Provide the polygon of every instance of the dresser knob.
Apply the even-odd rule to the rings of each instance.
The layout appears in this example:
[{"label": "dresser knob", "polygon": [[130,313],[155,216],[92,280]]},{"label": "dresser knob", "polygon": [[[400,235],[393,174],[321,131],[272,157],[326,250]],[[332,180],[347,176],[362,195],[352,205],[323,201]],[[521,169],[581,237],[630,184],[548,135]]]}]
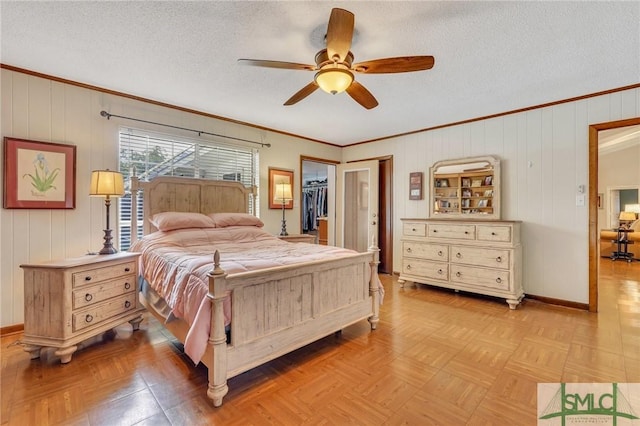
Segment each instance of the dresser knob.
[{"label": "dresser knob", "polygon": [[128,290],[131,288],[131,284],[127,282],[126,282],[124,286],[125,289]]},{"label": "dresser knob", "polygon": [[460,272],[456,272],[456,277],[461,277],[461,273]]},{"label": "dresser knob", "polygon": [[131,302],[127,300],[128,301],[125,301],[124,307],[128,309],[129,307],[130,309],[131,303]]},{"label": "dresser knob", "polygon": [[410,270],[411,269],[411,265],[409,263],[406,267],[407,270]]},{"label": "dresser knob", "polygon": [[89,281],[93,278],[90,276],[86,276],[85,279],[85,281]]},{"label": "dresser knob", "polygon": [[470,233],[467,231],[463,232],[468,235]]},{"label": "dresser knob", "polygon": [[457,254],[456,252],[456,257],[459,258],[463,257],[462,256],[460,252],[458,252]]},{"label": "dresser knob", "polygon": [[130,268],[128,267],[127,267],[123,270],[126,272],[130,272]]},{"label": "dresser knob", "polygon": [[92,295],[87,293],[85,296],[85,300],[88,302],[92,300],[93,298],[93,296]]},{"label": "dresser knob", "polygon": [[411,253],[412,252],[411,248],[408,248],[406,249],[407,253]]},{"label": "dresser knob", "polygon": [[491,232],[491,235],[494,236],[497,234],[495,232]]},{"label": "dresser knob", "polygon": [[416,228],[412,228],[412,232],[416,232],[417,231]]},{"label": "dresser knob", "polygon": [[433,232],[434,233],[436,233],[438,231],[434,229]]},{"label": "dresser knob", "polygon": [[438,254],[437,252],[438,256],[443,256],[443,252],[440,250],[439,252],[438,250]]},{"label": "dresser knob", "polygon": [[499,256],[496,258],[496,262],[500,263],[501,261],[502,263],[502,259],[501,256]]},{"label": "dresser knob", "polygon": [[85,318],[85,320],[88,324],[89,323],[93,321],[93,316],[89,314],[87,314]]},{"label": "dresser knob", "polygon": [[499,276],[496,280],[496,282],[500,284],[502,281],[500,277]]},{"label": "dresser knob", "polygon": [[442,275],[443,274],[443,270],[441,269],[440,269],[436,272],[438,272],[438,274]]}]

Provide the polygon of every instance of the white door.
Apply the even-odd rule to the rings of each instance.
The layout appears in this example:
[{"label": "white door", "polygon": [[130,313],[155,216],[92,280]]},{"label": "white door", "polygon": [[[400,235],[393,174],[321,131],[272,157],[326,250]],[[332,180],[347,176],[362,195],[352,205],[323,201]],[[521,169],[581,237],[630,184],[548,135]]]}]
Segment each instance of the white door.
[{"label": "white door", "polygon": [[378,232],[379,176],[379,162],[376,160],[337,164],[336,195],[336,245],[362,252],[366,251],[373,241],[378,246]]}]

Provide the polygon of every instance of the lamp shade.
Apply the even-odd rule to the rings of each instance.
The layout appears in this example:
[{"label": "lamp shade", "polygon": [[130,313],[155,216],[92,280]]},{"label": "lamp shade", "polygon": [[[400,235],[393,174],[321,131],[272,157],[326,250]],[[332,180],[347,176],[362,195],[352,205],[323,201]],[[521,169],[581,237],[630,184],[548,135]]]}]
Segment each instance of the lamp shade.
[{"label": "lamp shade", "polygon": [[633,212],[622,211],[619,216],[619,220],[624,221],[634,221],[636,218],[636,214]]},{"label": "lamp shade", "polygon": [[123,175],[119,172],[113,171],[106,169],[108,170],[99,170],[93,171],[91,176],[90,193],[91,196],[101,196],[105,197],[116,196],[120,196],[124,195],[124,184]]},{"label": "lamp shade", "polygon": [[353,75],[349,70],[338,68],[329,68],[327,69],[322,69],[315,75],[314,80],[322,90],[328,93],[335,94],[343,92],[350,86],[353,81]]},{"label": "lamp shade", "polygon": [[632,212],[638,214],[640,214],[640,204],[626,204],[624,210],[626,212]]},{"label": "lamp shade", "polygon": [[287,202],[293,199],[292,195],[292,191],[291,184],[285,183],[276,184],[276,186],[274,193],[274,203],[280,203]]}]

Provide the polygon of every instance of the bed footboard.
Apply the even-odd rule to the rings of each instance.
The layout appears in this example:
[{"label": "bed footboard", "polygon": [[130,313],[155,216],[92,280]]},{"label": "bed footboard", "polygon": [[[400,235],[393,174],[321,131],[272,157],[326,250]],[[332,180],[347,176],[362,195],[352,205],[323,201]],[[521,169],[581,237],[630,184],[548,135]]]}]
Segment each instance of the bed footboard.
[{"label": "bed footboard", "polygon": [[[361,253],[348,257],[228,275],[220,268],[218,251],[214,256],[214,268],[209,274],[209,298],[212,303],[212,318],[208,349],[202,361],[209,367],[209,382],[207,394],[216,407],[221,406],[223,397],[228,393],[227,380],[232,377],[333,333],[351,324],[366,319],[370,322],[371,329],[375,329],[379,320],[379,309],[381,288],[377,272],[379,250],[372,246],[367,253]],[[231,297],[231,338],[228,344],[224,328],[223,304],[226,297]]]}]

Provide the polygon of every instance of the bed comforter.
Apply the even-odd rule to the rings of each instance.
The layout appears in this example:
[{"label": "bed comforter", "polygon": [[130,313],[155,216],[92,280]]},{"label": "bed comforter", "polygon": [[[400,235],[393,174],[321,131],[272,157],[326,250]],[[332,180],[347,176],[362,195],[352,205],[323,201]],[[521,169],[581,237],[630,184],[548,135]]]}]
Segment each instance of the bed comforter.
[{"label": "bed comforter", "polygon": [[[208,280],[207,273],[213,269],[213,254],[217,249],[220,253],[221,267],[229,274],[312,261],[356,255],[355,251],[336,247],[302,243],[289,243],[281,240],[256,226],[233,226],[222,228],[198,228],[182,229],[165,232],[159,231],[145,236],[133,244],[129,250],[141,253],[139,270],[141,275],[148,283],[167,303],[171,310],[171,315],[185,320],[190,326],[184,345],[185,352],[196,364],[200,362],[206,348],[211,318],[211,301],[207,298],[208,288]],[[229,298],[225,310],[225,325],[229,325],[231,316]]]}]

